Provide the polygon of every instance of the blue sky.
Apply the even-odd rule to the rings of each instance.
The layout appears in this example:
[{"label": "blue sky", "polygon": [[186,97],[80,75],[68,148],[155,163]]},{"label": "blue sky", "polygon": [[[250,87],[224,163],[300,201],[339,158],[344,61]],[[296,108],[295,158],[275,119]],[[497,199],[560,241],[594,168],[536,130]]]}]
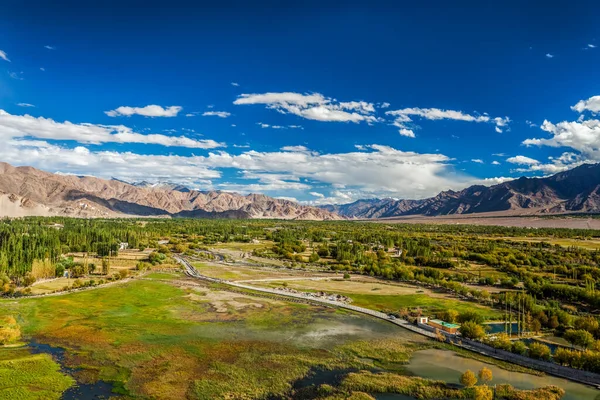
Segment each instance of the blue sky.
[{"label": "blue sky", "polygon": [[135,181],[173,181],[196,189],[256,192],[312,203],[346,202],[367,197],[421,198],[472,184],[493,184],[512,177],[548,175],[587,162],[600,162],[600,6],[597,2],[454,2],[428,2],[426,7],[408,3],[306,2],[283,5],[278,2],[161,3],[145,2],[46,2],[25,1],[4,5],[0,20],[0,160],[16,165],[30,165],[54,172],[84,174]]}]

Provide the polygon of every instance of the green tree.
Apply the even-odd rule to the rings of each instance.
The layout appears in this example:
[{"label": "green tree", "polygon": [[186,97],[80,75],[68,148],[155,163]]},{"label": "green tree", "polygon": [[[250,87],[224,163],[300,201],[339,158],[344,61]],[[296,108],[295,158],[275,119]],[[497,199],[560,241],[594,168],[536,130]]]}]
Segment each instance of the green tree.
[{"label": "green tree", "polygon": [[549,360],[551,355],[551,351],[550,351],[549,347],[541,343],[536,342],[532,342],[529,346],[529,356],[532,358],[536,359]]},{"label": "green tree", "polygon": [[484,320],[482,316],[478,313],[474,311],[465,311],[459,314],[457,318],[457,321],[462,324],[463,323],[468,321],[473,322],[477,324],[481,324]]},{"label": "green tree", "polygon": [[573,345],[581,346],[586,349],[594,344],[594,338],[592,334],[586,330],[580,329],[575,330],[571,329],[564,333],[564,339]]},{"label": "green tree", "polygon": [[467,321],[462,324],[459,330],[462,336],[469,339],[479,339],[485,337],[485,331],[483,327],[475,322],[471,321]]},{"label": "green tree", "polygon": [[452,309],[448,309],[442,313],[441,317],[444,321],[448,322],[453,323],[457,322],[457,317],[458,319],[459,314],[456,310]]},{"label": "green tree", "polygon": [[102,259],[102,272],[104,275],[108,275],[110,271],[110,264],[108,258],[106,258],[106,257]]}]

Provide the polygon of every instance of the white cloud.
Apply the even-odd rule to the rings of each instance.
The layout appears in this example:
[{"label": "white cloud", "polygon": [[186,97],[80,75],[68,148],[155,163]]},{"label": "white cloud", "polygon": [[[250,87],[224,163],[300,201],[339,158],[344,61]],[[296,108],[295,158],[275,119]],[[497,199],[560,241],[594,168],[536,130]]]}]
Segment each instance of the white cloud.
[{"label": "white cloud", "polygon": [[504,157],[508,154],[504,153],[494,153],[491,155],[495,156],[500,157]]},{"label": "white cloud", "polygon": [[40,71],[44,71],[43,72],[46,70],[44,69],[46,68],[40,67]]},{"label": "white cloud", "polygon": [[535,138],[527,139],[522,143],[527,146],[533,146],[566,147],[576,150],[586,159],[590,159],[596,161],[600,161],[600,120],[591,120],[575,121],[571,122],[565,121],[555,124],[545,120],[541,127],[541,129],[551,134],[551,138]]},{"label": "white cloud", "polygon": [[35,105],[28,103],[17,103],[18,106],[23,107],[35,107]]},{"label": "white cloud", "polygon": [[309,94],[303,94],[291,92],[278,92],[276,93],[252,94],[242,94],[233,102],[237,105],[247,105],[262,104],[281,113],[288,114],[293,114],[306,119],[329,122],[349,122],[358,123],[364,121],[369,123],[377,120],[372,114],[375,110],[373,104],[365,102],[338,102],[331,98],[327,98],[321,94],[317,93]]},{"label": "white cloud", "polygon": [[525,121],[528,126],[531,127],[537,127],[537,124],[536,124],[529,120],[527,120]]},{"label": "white cloud", "polygon": [[202,114],[202,116],[216,116],[220,118],[226,118],[232,115],[230,114],[232,113],[221,111],[207,111]]},{"label": "white cloud", "polygon": [[598,47],[596,45],[592,44],[588,44],[587,47],[589,48],[593,48],[591,49]]},{"label": "white cloud", "polygon": [[133,143],[156,144],[169,147],[182,147],[208,149],[225,147],[225,143],[219,143],[213,140],[196,140],[183,136],[176,137],[159,134],[150,134],[146,135],[133,132],[131,128],[121,125],[96,125],[87,123],[75,124],[68,121],[62,122],[57,122],[51,119],[41,117],[37,118],[29,115],[12,115],[0,109],[0,140],[4,141],[14,139],[31,137],[40,139],[74,141],[80,143],[96,144],[107,143]]},{"label": "white cloud", "polygon": [[314,192],[310,192],[309,194],[315,197],[321,198],[325,198],[325,195],[321,194],[323,193]]},{"label": "white cloud", "polygon": [[466,121],[473,122],[490,122],[490,117],[486,115],[481,115],[475,116],[461,112],[463,111],[448,110],[444,110],[436,108],[406,108],[401,110],[389,111],[385,114],[397,117],[404,122],[411,122],[410,116],[416,116],[431,120],[438,120],[445,119]]},{"label": "white cloud", "polygon": [[246,144],[244,145],[240,145],[234,144],[233,147],[236,148],[250,148],[250,145]]},{"label": "white cloud", "polygon": [[271,125],[266,123],[258,122],[257,125],[258,125],[262,128],[282,129],[305,129],[301,126],[297,125],[289,125],[285,126],[275,125]]},{"label": "white cloud", "polygon": [[582,113],[586,111],[590,111],[594,114],[600,113],[600,96],[593,96],[586,100],[581,100],[575,105],[570,108],[573,110]]},{"label": "white cloud", "polygon": [[548,58],[554,58],[554,55],[553,55],[549,53],[547,53],[546,56]]},{"label": "white cloud", "polygon": [[236,82],[231,82],[231,85],[237,87],[241,86]]},{"label": "white cloud", "polygon": [[539,161],[525,156],[520,155],[516,155],[518,156],[511,157],[505,160],[508,162],[513,164],[526,165],[535,165],[540,163]]},{"label": "white cloud", "polygon": [[11,62],[11,61],[8,57],[6,53],[4,51],[0,50],[0,58],[4,60],[4,61]]},{"label": "white cloud", "polygon": [[490,164],[495,165],[501,165],[501,163],[495,160]]},{"label": "white cloud", "polygon": [[415,135],[413,130],[405,128],[401,128],[400,130],[399,128],[399,134],[402,136],[410,137],[411,138],[415,138]]},{"label": "white cloud", "polygon": [[49,50],[55,50],[56,48],[54,46],[46,45],[43,47]]},{"label": "white cloud", "polygon": [[379,107],[383,109],[388,108],[389,108],[391,104],[387,102],[384,102],[380,103]]},{"label": "white cloud", "polygon": [[446,110],[435,108],[412,108],[388,111],[384,114],[395,117],[393,125],[401,129],[410,129],[414,117],[430,120],[451,120],[471,122],[482,123],[492,123],[496,125],[496,131],[501,133],[510,121],[509,117],[503,117],[490,118],[488,114],[478,115],[472,115],[461,111],[451,110]]},{"label": "white cloud", "polygon": [[19,73],[9,71],[8,73],[11,78],[17,80],[23,80],[25,79],[21,76],[23,73],[22,71],[19,75]]},{"label": "white cloud", "polygon": [[484,161],[480,159],[471,159],[471,162],[475,163],[484,164]]},{"label": "white cloud", "polygon": [[120,106],[114,110],[106,111],[105,114],[111,117],[139,115],[147,117],[175,117],[182,110],[182,106],[170,106],[164,108],[158,105],[149,105],[144,107],[138,107]]},{"label": "white cloud", "polygon": [[310,150],[306,147],[301,145],[296,145],[298,146],[285,146],[281,148],[282,151],[291,152],[305,152]]},{"label": "white cloud", "polygon": [[507,126],[510,121],[511,123],[511,121],[509,117],[503,117],[505,118],[499,117],[497,117],[492,120],[493,122],[496,126],[495,130],[499,133],[502,133]]}]

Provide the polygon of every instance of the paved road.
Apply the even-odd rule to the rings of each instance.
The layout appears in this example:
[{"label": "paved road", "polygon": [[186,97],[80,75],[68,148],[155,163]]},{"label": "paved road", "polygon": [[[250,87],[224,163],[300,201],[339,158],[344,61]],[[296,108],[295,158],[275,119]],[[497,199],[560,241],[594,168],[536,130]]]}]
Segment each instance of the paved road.
[{"label": "paved road", "polygon": [[[327,299],[313,297],[308,294],[295,293],[248,285],[242,283],[207,277],[201,274],[183,257],[175,256],[174,258],[185,267],[187,276],[211,282],[224,284],[233,287],[285,297],[298,301],[317,303],[350,310],[384,320],[411,331],[433,339],[438,339],[434,332],[416,326],[403,319],[391,317],[384,313]],[[552,375],[597,387],[600,385],[600,375],[564,367],[553,363],[536,360],[497,350],[477,342],[472,342],[455,335],[442,333],[446,336],[446,341],[458,347],[493,358],[523,366],[528,368],[537,369]]]},{"label": "paved road", "polygon": [[239,288],[282,296],[313,302],[350,310],[382,319],[395,324],[409,330],[431,338],[437,337],[434,333],[418,327],[403,319],[392,317],[384,313],[361,307],[351,305],[344,303],[326,299],[313,297],[309,294],[303,293],[293,293],[279,290],[247,285],[243,283],[213,278],[202,275],[184,258],[177,256],[173,257],[185,267],[187,275],[199,279],[216,283],[220,283]]}]

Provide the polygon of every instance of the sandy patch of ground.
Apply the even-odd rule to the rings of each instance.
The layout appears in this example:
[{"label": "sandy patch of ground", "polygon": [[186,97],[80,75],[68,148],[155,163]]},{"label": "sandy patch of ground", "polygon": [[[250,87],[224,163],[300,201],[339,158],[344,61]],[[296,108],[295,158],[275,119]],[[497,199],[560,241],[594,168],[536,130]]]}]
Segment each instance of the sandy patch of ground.
[{"label": "sandy patch of ground", "polygon": [[249,296],[224,291],[193,289],[197,293],[192,292],[187,297],[194,301],[209,303],[216,313],[226,313],[232,310],[239,311],[248,308],[264,308],[265,304],[256,300],[256,298]]}]

